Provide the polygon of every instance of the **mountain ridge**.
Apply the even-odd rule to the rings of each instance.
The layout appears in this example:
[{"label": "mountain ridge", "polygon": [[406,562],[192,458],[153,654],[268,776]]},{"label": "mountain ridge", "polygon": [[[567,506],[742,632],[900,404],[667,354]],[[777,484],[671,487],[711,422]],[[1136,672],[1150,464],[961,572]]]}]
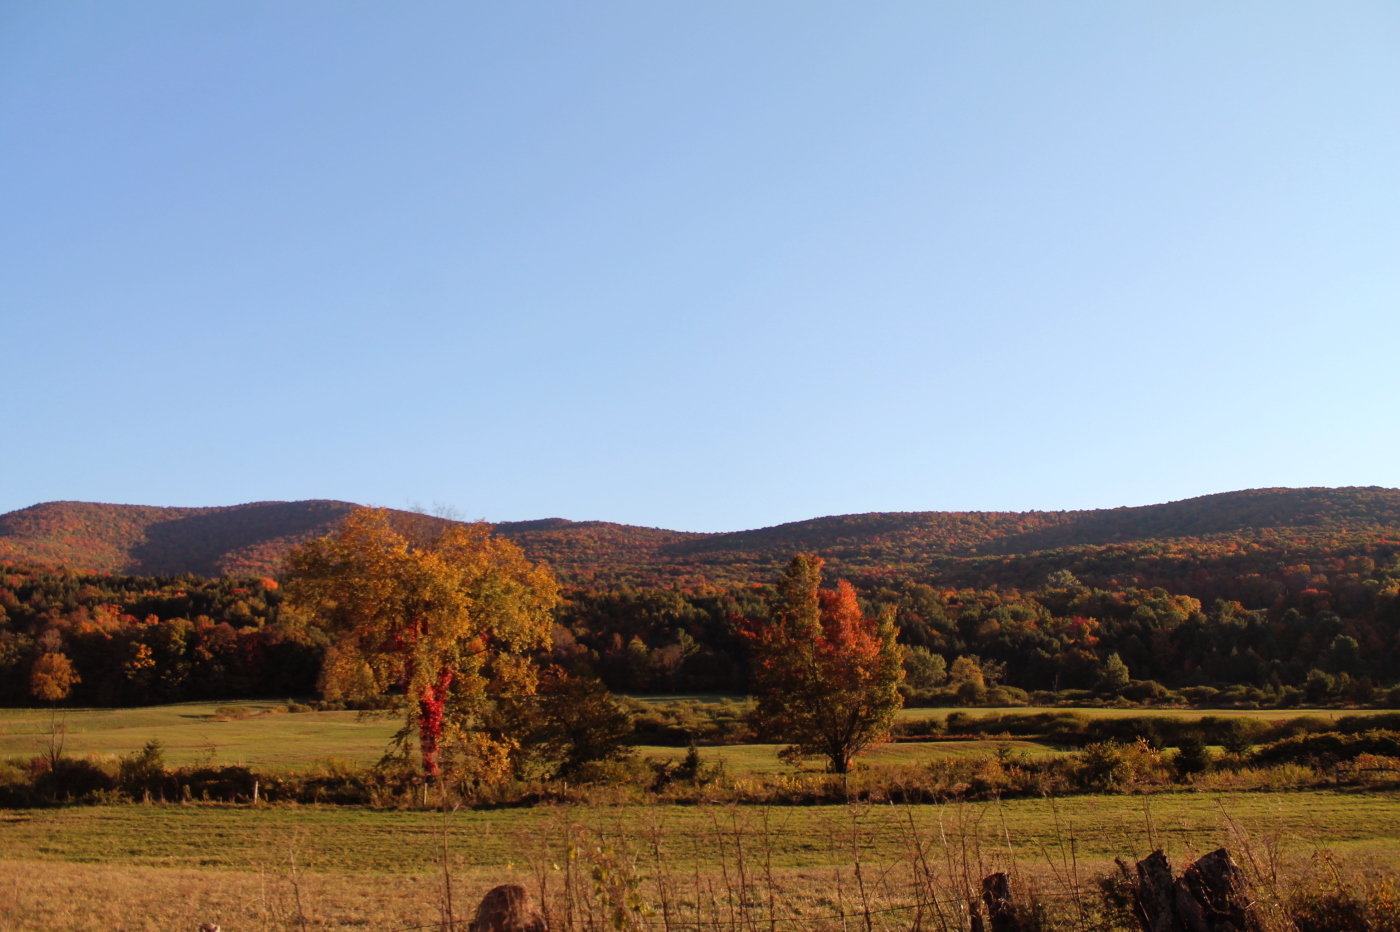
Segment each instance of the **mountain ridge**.
[{"label": "mountain ridge", "polygon": [[[1166,541],[1230,538],[1275,546],[1343,535],[1376,542],[1400,537],[1400,490],[1380,487],[1317,488],[1240,490],[1151,505],[1069,511],[987,512],[877,512],[828,516],[735,532],[688,532],[604,522],[548,518],[496,524],[496,533],[518,542],[533,559],[547,561],[569,581],[649,583],[713,578],[756,581],[767,579],[794,552],[811,549],[827,557],[834,569],[866,577],[903,574],[928,578],[963,564],[974,567],[990,560],[1024,561],[1027,555],[1080,548],[1151,547]],[[61,501],[42,503],[0,515],[0,559],[46,563],[89,571],[147,574],[276,575],[285,552],[300,542],[328,533],[356,505],[332,499],[201,507],[170,507]],[[424,520],[420,514],[390,510],[397,520]]]}]

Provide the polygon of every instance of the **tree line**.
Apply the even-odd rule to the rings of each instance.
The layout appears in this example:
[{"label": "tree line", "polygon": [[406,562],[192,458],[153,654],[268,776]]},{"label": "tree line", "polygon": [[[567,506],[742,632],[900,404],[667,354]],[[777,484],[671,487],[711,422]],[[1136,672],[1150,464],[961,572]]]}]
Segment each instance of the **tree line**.
[{"label": "tree line", "polygon": [[[906,701],[1015,702],[1020,694],[1082,692],[1151,701],[1163,689],[1264,703],[1371,703],[1400,679],[1400,561],[1395,549],[1364,556],[1321,557],[1274,571],[1277,588],[1254,582],[1255,594],[1209,600],[1156,586],[1088,584],[1067,568],[1047,568],[1035,588],[941,586],[908,580],[873,583],[856,580],[852,590],[862,611],[873,618],[892,610],[904,659]],[[286,612],[284,584],[272,578],[85,574],[36,565],[4,563],[0,565],[0,702],[14,705],[43,700],[34,692],[34,670],[53,678],[60,654],[71,669],[68,703],[103,706],[317,693],[333,637],[321,620]],[[772,618],[780,594],[776,583],[656,587],[563,587],[533,654],[546,665],[600,681],[617,693],[749,692],[754,672],[751,646],[743,636],[745,621]]]}]

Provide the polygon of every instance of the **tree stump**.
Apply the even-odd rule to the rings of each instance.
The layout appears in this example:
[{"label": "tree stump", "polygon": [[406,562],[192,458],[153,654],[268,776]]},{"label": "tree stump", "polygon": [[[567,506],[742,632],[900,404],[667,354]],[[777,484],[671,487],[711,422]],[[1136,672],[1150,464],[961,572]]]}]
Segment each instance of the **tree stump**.
[{"label": "tree stump", "polygon": [[486,894],[477,909],[476,914],[469,927],[469,932],[547,932],[547,925],[524,887],[514,884],[496,886]]},{"label": "tree stump", "polygon": [[[1226,849],[1222,848],[1201,857],[1184,869],[1180,878],[1175,878],[1165,854],[1160,848],[1136,865],[1136,880],[1129,876],[1144,932],[1245,932],[1250,904],[1245,893],[1243,872],[1231,859]],[[1120,867],[1128,874],[1126,866],[1119,860]]]},{"label": "tree stump", "polygon": [[1177,918],[1173,873],[1168,859],[1163,850],[1158,849],[1136,865],[1137,878],[1134,890],[1145,932],[1177,932],[1179,925]]},{"label": "tree stump", "polygon": [[[974,900],[970,905],[970,924],[972,932],[1021,932],[1022,926],[1019,915],[1012,900],[1008,875],[1004,873],[995,873],[983,878],[981,904]],[[982,909],[984,904],[986,913],[984,918]]]},{"label": "tree stump", "polygon": [[991,932],[1020,932],[1021,926],[1018,915],[1012,901],[1008,875],[1004,873],[994,873],[983,879],[982,886],[982,897],[987,909]]},{"label": "tree stump", "polygon": [[1189,902],[1190,928],[1195,932],[1245,932],[1249,900],[1245,893],[1243,871],[1233,862],[1226,849],[1222,848],[1203,856],[1186,868],[1178,882],[1178,910],[1185,919],[1188,913],[1180,904]]}]

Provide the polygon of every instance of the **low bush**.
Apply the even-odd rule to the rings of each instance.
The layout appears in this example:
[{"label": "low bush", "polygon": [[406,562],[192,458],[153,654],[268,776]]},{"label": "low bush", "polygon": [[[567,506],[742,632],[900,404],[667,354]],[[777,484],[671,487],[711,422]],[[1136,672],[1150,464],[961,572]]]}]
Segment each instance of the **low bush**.
[{"label": "low bush", "polygon": [[1126,745],[1111,741],[1091,744],[1076,756],[1076,782],[1081,788],[1094,792],[1114,792],[1141,785],[1163,784],[1169,781],[1168,769],[1161,753],[1140,738],[1136,743]]},{"label": "low bush", "polygon": [[1199,736],[1191,736],[1183,741],[1178,747],[1178,751],[1173,761],[1178,777],[1183,779],[1195,774],[1201,774],[1210,770],[1213,759],[1208,747]]},{"label": "low bush", "polygon": [[716,702],[685,700],[662,703],[648,703],[633,699],[622,699],[622,703],[632,717],[633,739],[636,744],[682,747],[692,744],[707,746],[743,744],[753,740],[747,718],[754,707],[752,702],[739,702],[727,699]]},{"label": "low bush", "polygon": [[96,761],[64,757],[39,757],[32,762],[32,786],[35,795],[40,799],[52,802],[68,802],[79,801],[94,794],[116,790],[118,785],[116,777],[110,770]]},{"label": "low bush", "polygon": [[1255,750],[1250,758],[1253,763],[1265,765],[1282,764],[1303,764],[1313,766],[1334,766],[1340,762],[1353,760],[1364,754],[1386,757],[1400,757],[1400,732],[1383,729],[1373,729],[1359,734],[1336,731],[1298,734],[1266,745]]}]

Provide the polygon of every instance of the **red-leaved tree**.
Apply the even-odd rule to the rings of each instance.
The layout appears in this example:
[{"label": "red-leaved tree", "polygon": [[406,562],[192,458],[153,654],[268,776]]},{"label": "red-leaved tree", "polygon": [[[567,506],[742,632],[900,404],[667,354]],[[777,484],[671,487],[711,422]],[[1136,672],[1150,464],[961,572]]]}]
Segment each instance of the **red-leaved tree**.
[{"label": "red-leaved tree", "polygon": [[778,583],[779,597],[770,620],[749,621],[743,626],[753,662],[752,684],[757,702],[752,721],[761,735],[790,743],[779,755],[788,762],[813,757],[825,758],[829,772],[847,774],[855,754],[886,739],[902,700],[897,688],[904,677],[892,609],[873,619],[862,613],[854,588],[842,580],[834,590],[821,588],[822,559],[813,554],[797,554],[784,571]]}]

